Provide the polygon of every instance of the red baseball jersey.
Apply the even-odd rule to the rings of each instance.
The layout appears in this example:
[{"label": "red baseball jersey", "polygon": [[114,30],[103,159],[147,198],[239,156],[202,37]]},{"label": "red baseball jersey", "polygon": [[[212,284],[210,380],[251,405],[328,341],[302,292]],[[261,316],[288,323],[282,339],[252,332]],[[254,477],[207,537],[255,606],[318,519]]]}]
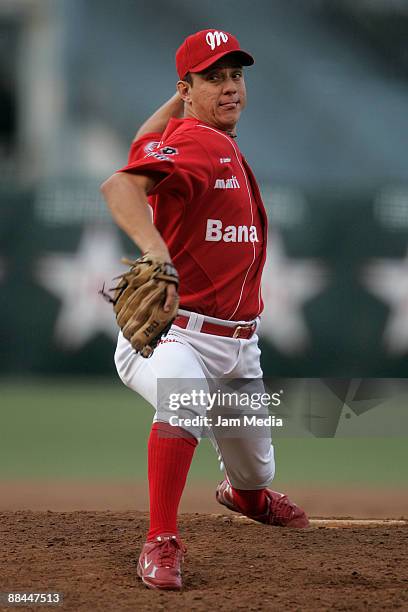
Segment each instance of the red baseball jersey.
[{"label": "red baseball jersey", "polygon": [[180,276],[180,306],[184,309],[227,320],[246,321],[256,318],[262,312],[261,277],[266,255],[267,219],[256,179],[234,140],[224,132],[193,118],[171,119],[163,134],[147,134],[132,144],[127,165],[119,171],[147,175],[157,180],[149,195],[155,225],[165,241]]}]

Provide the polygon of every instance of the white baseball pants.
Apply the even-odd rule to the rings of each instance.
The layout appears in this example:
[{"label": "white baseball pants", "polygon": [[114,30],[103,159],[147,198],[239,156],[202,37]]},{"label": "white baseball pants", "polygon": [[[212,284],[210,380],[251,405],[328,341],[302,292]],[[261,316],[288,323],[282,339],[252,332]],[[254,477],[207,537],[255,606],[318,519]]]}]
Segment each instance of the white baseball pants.
[{"label": "white baseball pants", "polygon": [[[180,314],[187,314],[190,318],[186,329],[173,325],[168,335],[156,348],[151,358],[145,359],[136,353],[120,331],[115,356],[115,364],[119,375],[123,383],[146,399],[156,410],[154,419],[168,422],[173,413],[161,398],[158,388],[163,382],[168,385],[172,392],[182,393],[190,390],[192,381],[202,381],[202,389],[208,389],[207,381],[214,379],[257,379],[262,387],[262,371],[260,365],[260,350],[258,346],[258,337],[256,333],[249,339],[238,339],[202,333],[199,331],[204,321],[228,325],[236,325],[240,322],[222,321],[218,319],[180,310]],[[270,428],[264,428],[261,436],[248,436],[246,430],[235,429],[231,437],[223,435],[217,427],[208,427],[207,433],[215,446],[223,463],[229,480],[234,488],[247,490],[264,488],[273,479],[275,471],[274,453],[271,441]],[[206,416],[206,408],[202,406],[190,406],[190,416]],[[200,428],[183,427],[200,440]]]}]

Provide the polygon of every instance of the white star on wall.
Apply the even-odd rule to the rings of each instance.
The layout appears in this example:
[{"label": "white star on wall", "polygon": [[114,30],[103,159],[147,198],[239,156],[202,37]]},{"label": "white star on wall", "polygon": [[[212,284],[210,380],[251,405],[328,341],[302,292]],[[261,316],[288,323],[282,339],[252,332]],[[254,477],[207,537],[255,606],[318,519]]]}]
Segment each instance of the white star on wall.
[{"label": "white star on wall", "polygon": [[123,271],[124,267],[120,262],[123,252],[118,233],[114,227],[106,226],[88,226],[83,232],[77,252],[72,254],[51,253],[40,258],[37,268],[37,277],[41,285],[61,300],[61,304],[54,331],[56,341],[65,348],[73,350],[78,349],[95,336],[101,333],[113,338],[117,337],[118,329],[112,308],[98,292],[105,282],[107,288],[112,287],[112,279]]},{"label": "white star on wall", "polygon": [[262,336],[273,343],[282,352],[288,354],[298,353],[305,349],[310,339],[302,310],[302,305],[320,292],[326,283],[326,275],[324,267],[312,259],[291,259],[286,256],[281,238],[277,233],[273,232],[268,236],[267,260],[263,275],[262,293],[265,306],[262,316],[260,330]]},{"label": "white star on wall", "polygon": [[408,351],[408,250],[404,259],[375,259],[367,268],[364,273],[363,283],[372,293],[390,305],[390,313],[384,331],[383,340],[386,347],[390,353],[398,354],[402,354]]}]

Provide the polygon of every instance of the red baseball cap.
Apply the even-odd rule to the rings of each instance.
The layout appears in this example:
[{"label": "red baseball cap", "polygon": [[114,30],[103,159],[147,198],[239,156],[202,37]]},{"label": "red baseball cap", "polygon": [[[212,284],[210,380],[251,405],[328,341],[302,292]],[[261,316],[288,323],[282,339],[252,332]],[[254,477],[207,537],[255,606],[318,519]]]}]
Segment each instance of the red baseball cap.
[{"label": "red baseball cap", "polygon": [[254,59],[250,54],[240,48],[240,45],[236,37],[229,33],[211,29],[206,29],[198,32],[186,38],[176,53],[176,68],[180,79],[183,79],[188,72],[201,72],[226,55],[232,53],[236,54],[241,64],[247,66],[254,64]]}]

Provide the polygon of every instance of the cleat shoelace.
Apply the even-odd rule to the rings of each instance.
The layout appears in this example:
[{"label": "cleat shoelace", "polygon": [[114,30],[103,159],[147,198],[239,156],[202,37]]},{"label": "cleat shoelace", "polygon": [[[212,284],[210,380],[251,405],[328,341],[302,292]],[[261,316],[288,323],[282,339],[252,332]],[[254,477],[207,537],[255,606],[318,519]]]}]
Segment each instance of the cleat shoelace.
[{"label": "cleat shoelace", "polygon": [[285,495],[277,500],[274,499],[270,499],[270,510],[272,514],[274,519],[291,519],[293,515],[293,508],[289,501],[287,496]]},{"label": "cleat shoelace", "polygon": [[172,538],[165,541],[160,548],[158,563],[159,566],[164,567],[175,567],[177,559],[177,554],[179,550],[184,551],[175,538]]}]

